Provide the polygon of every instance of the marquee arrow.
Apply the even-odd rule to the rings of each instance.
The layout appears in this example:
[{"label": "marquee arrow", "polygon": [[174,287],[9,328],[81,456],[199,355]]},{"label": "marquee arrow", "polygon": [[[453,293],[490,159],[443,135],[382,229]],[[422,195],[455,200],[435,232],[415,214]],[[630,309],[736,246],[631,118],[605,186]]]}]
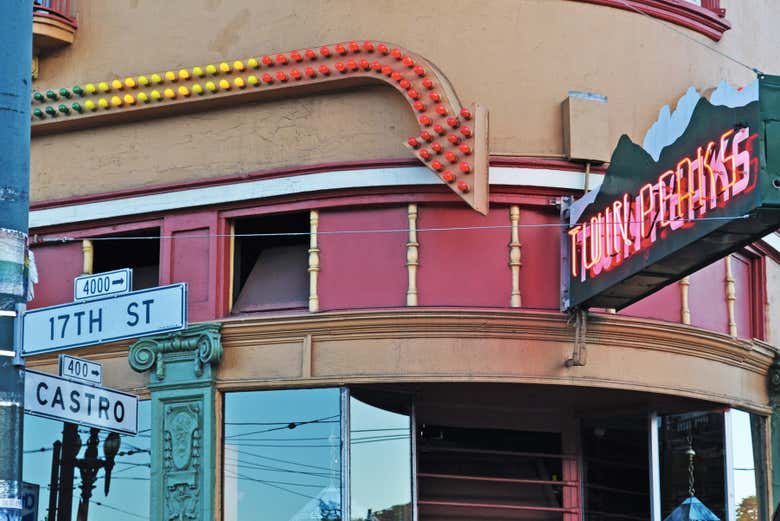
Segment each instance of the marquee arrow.
[{"label": "marquee arrow", "polygon": [[[378,82],[387,83],[401,93],[416,115],[420,132],[405,142],[415,156],[455,193],[476,210],[484,214],[488,212],[488,117],[486,109],[478,105],[463,108],[447,78],[431,63],[421,56],[389,43],[368,40],[363,42],[351,41],[211,65],[199,66],[156,74],[134,76],[78,86],[71,89],[48,90],[46,96],[34,92],[32,134],[37,135],[137,120],[298,95],[303,95]],[[71,101],[80,95],[79,101],[58,106],[51,101]]]}]

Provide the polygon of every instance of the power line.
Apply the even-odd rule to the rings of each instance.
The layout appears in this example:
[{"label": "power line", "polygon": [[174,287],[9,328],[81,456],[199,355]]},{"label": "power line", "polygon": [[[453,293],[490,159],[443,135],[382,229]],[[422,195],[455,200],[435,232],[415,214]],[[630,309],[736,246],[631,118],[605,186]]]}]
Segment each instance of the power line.
[{"label": "power line", "polygon": [[[128,236],[107,236],[78,238],[66,236],[37,238],[31,243],[56,243],[79,242],[85,239],[93,241],[134,240],[187,239],[222,238],[302,237],[312,236],[312,232],[278,232],[274,233],[211,234],[191,234],[183,237],[170,235]],[[434,232],[496,230],[511,230],[513,225],[486,225],[479,226],[442,227],[416,228],[417,233]],[[325,231],[318,231],[317,236],[404,233],[409,233],[409,228],[390,228],[386,229],[377,229]],[[710,221],[727,221],[750,218],[749,214],[734,216],[701,217],[685,219],[671,219],[675,222],[684,223]],[[571,225],[565,223],[518,223],[518,228],[552,228],[556,229],[567,228]],[[628,220],[624,221],[601,221],[606,225],[619,223],[625,225],[633,224],[638,225],[643,221]],[[276,423],[268,423],[273,426]]]},{"label": "power line", "polygon": [[320,423],[337,423],[341,420],[332,421],[333,417],[338,419],[339,415],[332,415],[334,416],[325,417],[313,420],[298,422],[291,422],[287,424],[272,428],[244,433],[235,434],[225,437],[225,439],[230,439],[257,434],[287,429],[293,429],[301,426]]},{"label": "power line", "polygon": [[239,450],[235,450],[237,453],[261,459],[264,459],[281,463],[285,463],[298,466],[316,469],[320,470],[331,471],[329,467],[320,466],[302,463],[290,460],[283,459],[265,456],[247,451]]},{"label": "power line", "polygon": [[130,516],[145,520],[149,518],[120,508],[105,504],[101,502],[94,500],[90,500],[90,503],[94,504],[98,506],[119,512]]},{"label": "power line", "polygon": [[620,0],[623,5],[627,8],[636,12],[646,17],[655,23],[659,24],[667,29],[672,31],[685,38],[741,66],[758,75],[762,74],[760,70],[745,63],[736,58],[725,53],[690,36],[682,31],[675,28],[652,16],[633,5],[629,4],[627,0]]}]

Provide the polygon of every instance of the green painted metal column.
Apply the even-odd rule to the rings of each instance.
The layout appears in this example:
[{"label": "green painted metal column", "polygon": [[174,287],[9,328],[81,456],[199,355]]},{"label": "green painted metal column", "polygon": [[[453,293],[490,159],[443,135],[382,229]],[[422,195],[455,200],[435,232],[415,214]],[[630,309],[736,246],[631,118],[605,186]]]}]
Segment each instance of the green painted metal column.
[{"label": "green painted metal column", "polygon": [[222,349],[219,322],[193,326],[179,332],[143,338],[132,345],[129,352],[129,364],[136,371],[149,373],[149,387],[152,403],[151,433],[150,520],[155,521],[213,521],[215,513],[215,492],[217,480],[216,457],[216,368],[222,356]]}]

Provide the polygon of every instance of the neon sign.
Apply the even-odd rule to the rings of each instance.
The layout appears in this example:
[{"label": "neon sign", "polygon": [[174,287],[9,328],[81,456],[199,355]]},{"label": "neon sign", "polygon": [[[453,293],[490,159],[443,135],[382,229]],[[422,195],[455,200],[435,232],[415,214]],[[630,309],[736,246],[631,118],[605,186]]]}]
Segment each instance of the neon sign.
[{"label": "neon sign", "polygon": [[582,282],[596,278],[669,237],[678,230],[694,227],[699,220],[704,220],[716,209],[729,207],[731,202],[754,189],[759,168],[755,144],[759,134],[752,133],[748,125],[723,132],[719,139],[696,147],[692,154],[681,158],[674,167],[664,171],[654,180],[645,184],[634,194],[625,193],[602,207],[583,221],[568,229],[570,273],[572,278]]}]

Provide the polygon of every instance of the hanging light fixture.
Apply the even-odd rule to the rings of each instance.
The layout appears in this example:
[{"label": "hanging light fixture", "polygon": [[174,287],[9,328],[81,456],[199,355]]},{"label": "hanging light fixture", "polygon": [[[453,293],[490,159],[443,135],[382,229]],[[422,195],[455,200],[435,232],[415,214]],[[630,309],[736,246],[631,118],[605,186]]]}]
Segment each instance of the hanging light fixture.
[{"label": "hanging light fixture", "polygon": [[688,446],[686,453],[689,459],[688,469],[689,477],[689,497],[687,498],[664,519],[664,521],[721,521],[714,513],[695,496],[694,479],[694,459],[696,454],[693,448],[692,434],[687,436]]}]

